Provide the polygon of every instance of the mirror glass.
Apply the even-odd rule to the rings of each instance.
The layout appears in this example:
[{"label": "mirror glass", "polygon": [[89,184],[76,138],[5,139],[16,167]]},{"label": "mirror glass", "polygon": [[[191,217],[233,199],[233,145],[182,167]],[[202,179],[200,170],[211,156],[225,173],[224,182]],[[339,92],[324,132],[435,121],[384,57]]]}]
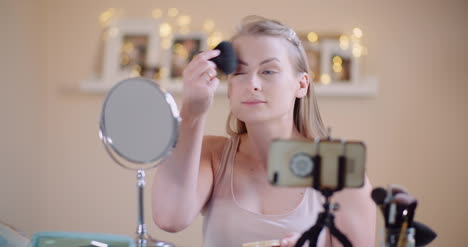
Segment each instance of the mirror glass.
[{"label": "mirror glass", "polygon": [[101,132],[101,137],[105,143],[107,148],[133,164],[129,167],[128,165],[123,165],[129,168],[141,169],[143,165],[156,163],[170,152],[171,148],[175,146],[177,138],[179,120],[179,116],[176,104],[172,96],[164,91],[155,83],[151,80],[139,77],[140,78],[131,78],[120,82],[111,89],[108,94],[103,105],[100,128]]}]

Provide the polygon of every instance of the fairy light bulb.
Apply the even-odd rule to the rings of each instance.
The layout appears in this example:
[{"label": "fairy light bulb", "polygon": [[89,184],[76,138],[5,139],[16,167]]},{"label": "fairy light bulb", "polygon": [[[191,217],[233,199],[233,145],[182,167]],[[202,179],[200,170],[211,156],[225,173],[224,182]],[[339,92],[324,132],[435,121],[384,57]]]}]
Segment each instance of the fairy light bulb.
[{"label": "fairy light bulb", "polygon": [[176,17],[179,13],[178,9],[176,8],[169,8],[168,11],[168,16],[171,17]]},{"label": "fairy light bulb", "polygon": [[325,73],[326,74],[322,74],[320,80],[321,78],[321,83],[326,84],[324,85],[330,84],[331,80],[331,79],[330,75]]},{"label": "fairy light bulb", "polygon": [[314,43],[318,41],[318,35],[314,32],[309,32],[307,36],[308,41],[312,43]]},{"label": "fairy light bulb", "polygon": [[362,38],[363,34],[362,30],[358,27],[355,27],[353,30],[353,35],[357,38],[359,39]]},{"label": "fairy light bulb", "polygon": [[160,26],[160,36],[164,38],[169,37],[172,31],[172,28],[170,24],[168,23],[162,23]]},{"label": "fairy light bulb", "polygon": [[163,14],[163,13],[162,9],[157,8],[153,10],[152,13],[152,17],[156,19],[161,18]]}]

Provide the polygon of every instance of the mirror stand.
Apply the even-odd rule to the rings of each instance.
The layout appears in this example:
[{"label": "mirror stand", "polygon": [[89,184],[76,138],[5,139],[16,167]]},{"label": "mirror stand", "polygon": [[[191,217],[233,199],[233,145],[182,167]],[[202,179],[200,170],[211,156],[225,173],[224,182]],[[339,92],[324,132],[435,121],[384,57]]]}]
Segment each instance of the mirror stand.
[{"label": "mirror stand", "polygon": [[136,247],[175,247],[174,245],[158,240],[152,237],[148,234],[146,226],[144,222],[144,197],[145,177],[145,173],[143,169],[137,169],[137,187],[138,193],[137,191],[138,197],[138,223],[136,233],[137,233],[136,240]]},{"label": "mirror stand", "polygon": [[137,172],[137,204],[138,222],[135,241],[137,247],[175,247],[175,245],[155,239],[148,234],[144,219],[144,202],[145,170],[156,167],[164,157],[168,155],[177,142],[180,119],[176,103],[172,96],[159,87],[154,81],[145,78],[137,77],[124,80],[114,85],[108,93],[104,102],[101,114],[99,136],[111,158],[120,166]]}]

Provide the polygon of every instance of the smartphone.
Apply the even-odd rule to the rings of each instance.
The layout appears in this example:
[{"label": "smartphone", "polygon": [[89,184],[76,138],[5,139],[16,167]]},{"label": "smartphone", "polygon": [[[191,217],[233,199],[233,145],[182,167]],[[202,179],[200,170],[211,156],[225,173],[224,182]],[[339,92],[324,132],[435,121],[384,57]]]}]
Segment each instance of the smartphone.
[{"label": "smartphone", "polygon": [[276,139],[270,145],[268,157],[268,179],[271,184],[278,186],[305,187],[312,187],[315,183],[320,182],[315,186],[319,189],[334,189],[339,187],[340,183],[339,162],[344,163],[344,172],[341,177],[344,180],[341,185],[345,188],[358,188],[364,186],[365,176],[365,170],[366,148],[365,143],[358,141],[324,140],[316,141],[302,141],[294,140]]}]

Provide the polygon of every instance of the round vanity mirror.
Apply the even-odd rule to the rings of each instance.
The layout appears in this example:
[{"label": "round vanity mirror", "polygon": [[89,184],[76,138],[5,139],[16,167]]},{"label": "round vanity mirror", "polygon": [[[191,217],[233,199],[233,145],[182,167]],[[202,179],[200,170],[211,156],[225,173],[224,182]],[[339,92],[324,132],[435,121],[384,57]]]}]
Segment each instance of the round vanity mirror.
[{"label": "round vanity mirror", "polygon": [[117,159],[123,158],[117,162],[127,168],[136,169],[144,169],[157,165],[160,160],[169,153],[172,147],[176,144],[179,122],[179,115],[176,104],[172,96],[168,93],[163,91],[159,86],[149,79],[141,78],[132,78],[120,82],[113,87],[108,93],[103,106],[100,127],[101,138],[113,156],[118,155]]},{"label": "round vanity mirror", "polygon": [[170,153],[177,141],[180,119],[176,103],[171,95],[163,90],[151,80],[139,77],[124,80],[118,83],[108,92],[102,108],[100,123],[100,137],[108,153],[114,161],[125,168],[137,170],[138,204],[138,220],[136,245],[140,247],[156,246],[161,247],[174,247],[174,245],[154,239],[148,234],[144,223],[143,194],[145,174],[144,170],[158,165],[161,160]]}]

